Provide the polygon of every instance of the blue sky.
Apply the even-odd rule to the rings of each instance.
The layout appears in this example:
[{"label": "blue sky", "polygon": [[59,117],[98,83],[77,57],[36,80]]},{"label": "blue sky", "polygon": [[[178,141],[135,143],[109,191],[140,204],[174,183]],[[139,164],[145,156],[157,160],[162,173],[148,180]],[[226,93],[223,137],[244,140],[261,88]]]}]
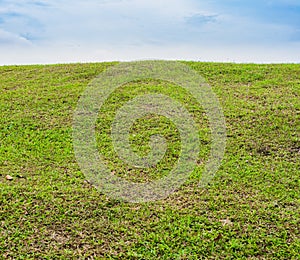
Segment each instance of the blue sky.
[{"label": "blue sky", "polygon": [[206,61],[259,62],[300,62],[300,0],[205,0],[165,0],[161,1],[149,0],[59,0],[0,0],[0,64],[19,64],[81,62],[115,60],[160,59],[182,59]]}]

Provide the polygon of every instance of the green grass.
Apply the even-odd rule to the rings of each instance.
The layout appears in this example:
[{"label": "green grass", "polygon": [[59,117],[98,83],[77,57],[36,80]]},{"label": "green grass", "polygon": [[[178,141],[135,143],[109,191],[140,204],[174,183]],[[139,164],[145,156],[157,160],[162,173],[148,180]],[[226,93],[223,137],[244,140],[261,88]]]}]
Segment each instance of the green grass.
[{"label": "green grass", "polygon": [[[163,117],[151,116],[140,120],[133,126],[132,148],[141,154],[146,154],[149,150],[148,141],[152,133],[163,133],[168,141],[167,154],[157,167],[143,170],[131,168],[115,156],[110,137],[110,125],[118,108],[128,100],[143,93],[164,93],[182,102],[193,115],[198,126],[201,143],[198,166],[184,186],[165,200],[139,204],[133,204],[111,199],[100,193],[87,182],[75,160],[72,143],[72,118],[78,99],[90,81],[105,69],[117,63],[22,66],[0,66],[0,259],[75,259],[92,257],[102,259],[252,259],[298,259],[300,252],[299,184],[300,160],[299,121],[300,101],[300,64],[268,65],[183,62],[197,71],[208,81],[217,95],[223,108],[227,126],[227,147],[223,163],[212,182],[205,188],[197,187],[205,161],[209,153],[210,134],[205,113],[186,92],[169,83],[150,80],[128,84],[119,89],[107,101],[100,112],[97,124],[97,143],[100,151],[115,174],[132,181],[149,181],[167,175],[179,156],[180,139],[174,125]],[[7,181],[5,175],[12,175],[13,181]]]}]

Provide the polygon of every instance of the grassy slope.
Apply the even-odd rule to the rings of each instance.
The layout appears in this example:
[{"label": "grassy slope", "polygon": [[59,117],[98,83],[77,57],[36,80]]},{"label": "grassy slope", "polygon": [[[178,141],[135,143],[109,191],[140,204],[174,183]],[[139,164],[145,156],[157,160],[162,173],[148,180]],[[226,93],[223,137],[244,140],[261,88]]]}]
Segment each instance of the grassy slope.
[{"label": "grassy slope", "polygon": [[[206,78],[220,99],[226,117],[228,132],[227,149],[223,164],[211,184],[202,190],[197,185],[204,161],[199,160],[199,166],[184,187],[164,201],[141,204],[132,204],[110,199],[99,193],[87,183],[75,160],[72,148],[72,115],[79,97],[89,82],[111,63],[38,66],[0,66],[0,182],[0,257],[9,258],[65,258],[94,256],[107,258],[168,259],[196,259],[203,258],[222,259],[235,257],[296,259],[300,255],[299,230],[299,129],[300,65],[246,65],[188,62],[188,64]],[[115,158],[106,135],[100,131],[112,120],[113,114],[103,113],[98,122],[98,144],[108,159]],[[158,177],[161,171],[132,173],[116,160],[111,166],[123,177],[135,180],[136,176],[144,180]],[[131,97],[130,91],[134,91],[134,84],[120,91],[108,107],[121,103],[122,96]],[[144,82],[139,89],[154,87],[163,92],[170,86],[155,82]],[[207,155],[209,140],[206,130],[202,132],[202,140],[206,140],[203,145],[203,159]],[[171,167],[177,154],[170,152],[170,161],[165,161],[165,168]],[[162,125],[162,132],[167,133],[173,128]],[[205,130],[205,123],[198,114],[199,123]],[[15,177],[11,182],[4,179],[7,174]],[[201,107],[193,110],[197,114],[201,112]],[[137,140],[138,146],[143,137],[139,136]],[[178,97],[183,100],[183,92]],[[21,174],[26,178],[17,178]]]}]

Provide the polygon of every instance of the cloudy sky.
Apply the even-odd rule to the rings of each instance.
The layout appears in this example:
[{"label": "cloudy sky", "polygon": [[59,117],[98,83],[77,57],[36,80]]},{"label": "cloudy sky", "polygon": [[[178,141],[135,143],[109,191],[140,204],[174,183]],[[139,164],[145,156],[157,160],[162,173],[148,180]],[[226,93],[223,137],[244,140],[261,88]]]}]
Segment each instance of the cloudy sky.
[{"label": "cloudy sky", "polygon": [[300,62],[300,0],[159,0],[43,0],[0,0],[0,64],[62,63],[67,62],[80,62],[118,60],[165,59],[179,59],[207,61],[252,62]]}]

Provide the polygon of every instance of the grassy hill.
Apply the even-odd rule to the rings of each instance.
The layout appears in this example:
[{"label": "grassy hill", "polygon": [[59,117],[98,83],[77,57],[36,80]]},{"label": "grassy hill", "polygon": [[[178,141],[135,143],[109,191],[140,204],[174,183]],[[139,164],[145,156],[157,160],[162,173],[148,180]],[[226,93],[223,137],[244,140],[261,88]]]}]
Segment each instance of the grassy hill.
[{"label": "grassy hill", "polygon": [[[227,147],[223,163],[212,182],[206,188],[199,188],[198,184],[209,150],[210,138],[208,125],[201,107],[197,107],[178,90],[177,98],[186,104],[187,109],[193,112],[198,124],[202,148],[197,167],[186,184],[164,201],[134,204],[112,199],[100,193],[86,180],[75,160],[72,143],[72,117],[79,97],[90,81],[113,63],[19,66],[0,66],[0,258],[27,259],[33,258],[48,259],[92,258],[123,259],[228,259],[232,258],[267,259],[296,259],[300,256],[299,201],[300,143],[299,139],[300,127],[300,65],[264,65],[185,62],[206,79],[218,97],[223,108],[227,127]],[[136,128],[137,136],[132,145],[147,153],[147,132],[154,123],[169,139],[169,152],[157,169],[135,170],[116,158],[109,136],[110,125],[116,109],[126,100],[144,91],[160,91],[172,95],[175,87],[167,83],[148,80],[144,82],[134,82],[122,88],[106,102],[97,122],[97,146],[116,175],[135,181],[148,181],[166,175],[176,161],[180,144],[173,125],[162,118],[145,118]],[[13,180],[6,180],[8,174]]]}]

